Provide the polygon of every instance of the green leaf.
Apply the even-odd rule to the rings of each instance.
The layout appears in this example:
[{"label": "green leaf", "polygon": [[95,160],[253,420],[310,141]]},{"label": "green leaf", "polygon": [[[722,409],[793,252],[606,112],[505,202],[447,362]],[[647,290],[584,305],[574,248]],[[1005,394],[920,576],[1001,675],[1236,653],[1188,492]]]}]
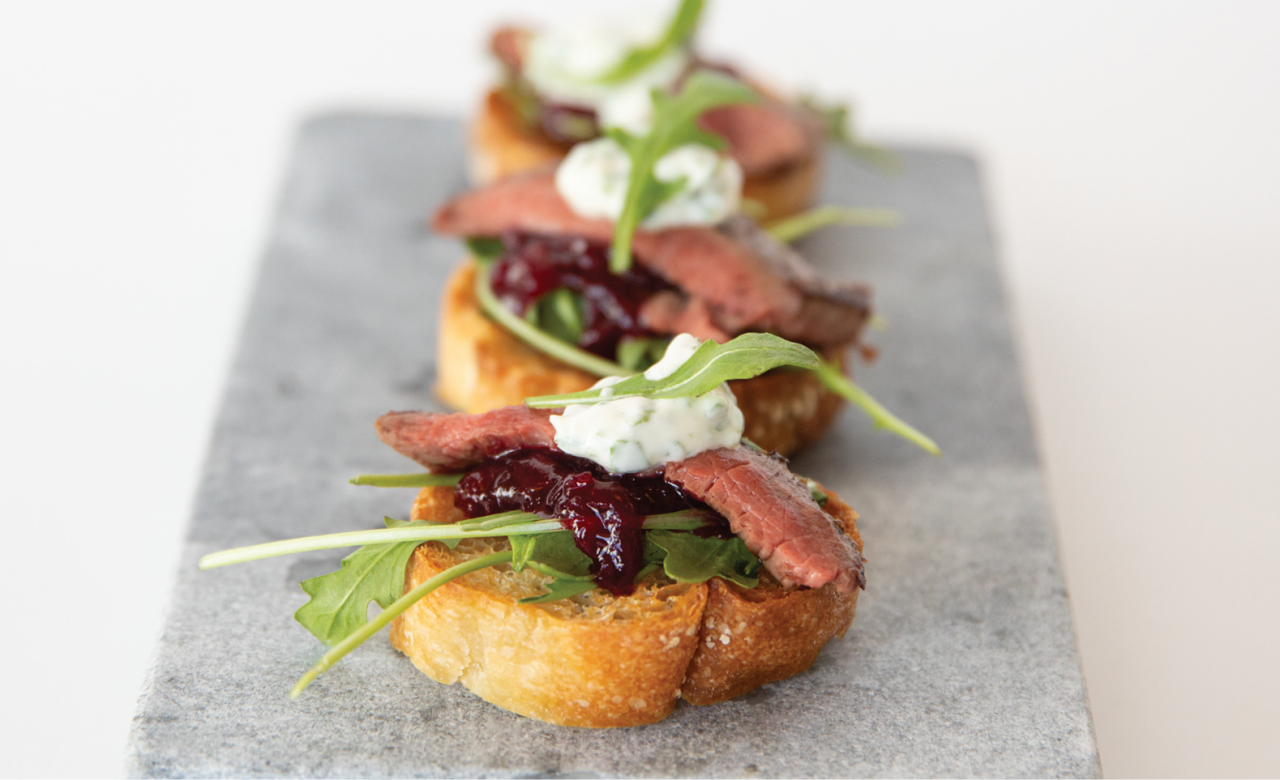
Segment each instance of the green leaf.
[{"label": "green leaf", "polygon": [[592,582],[563,579],[554,579],[545,584],[547,593],[536,596],[520,599],[518,603],[523,604],[534,604],[554,602],[568,597],[591,591],[596,588],[596,584]]},{"label": "green leaf", "polygon": [[527,565],[536,563],[568,577],[590,577],[591,559],[578,548],[570,531],[564,531],[542,534],[510,537],[513,554],[513,569],[519,571]]},{"label": "green leaf", "polygon": [[904,168],[902,160],[890,150],[863,142],[853,131],[852,110],[846,105],[827,103],[811,95],[801,97],[801,103],[819,118],[823,125],[827,138],[856,159],[884,173],[898,173]]},{"label": "green leaf", "polygon": [[[522,513],[520,520],[495,531],[483,526],[487,519],[483,517],[457,523],[416,522],[383,529],[346,532],[283,540],[216,552],[202,557],[198,567],[205,569],[309,551],[375,544],[385,544],[413,541],[419,543],[426,541],[440,541],[451,547],[456,540],[525,534],[548,533],[564,529],[558,520],[545,520],[530,513]],[[505,519],[517,513],[500,513]],[[388,519],[388,523],[398,522]]]},{"label": "green leaf", "polygon": [[478,264],[476,276],[475,291],[481,309],[490,317],[518,338],[537,350],[569,365],[597,376],[626,376],[632,373],[621,366],[599,357],[546,333],[507,309],[495,296],[489,283],[489,266],[482,262]]},{"label": "green leaf", "polygon": [[735,536],[727,539],[698,537],[695,533],[666,531],[651,531],[646,534],[647,542],[666,553],[662,564],[668,577],[678,582],[689,583],[703,582],[716,576],[751,589],[758,584],[757,574],[761,565],[761,560],[749,550],[741,539]]},{"label": "green leaf", "polygon": [[535,408],[555,408],[571,404],[591,404],[623,398],[640,396],[652,399],[701,396],[727,381],[751,378],[783,365],[816,370],[820,363],[818,356],[806,347],[767,333],[747,333],[739,336],[724,344],[708,340],[678,369],[668,377],[654,381],[639,373],[609,387],[610,394],[602,395],[602,389],[594,389],[572,394],[545,396],[526,399],[526,405]]},{"label": "green leaf", "polygon": [[557,288],[539,298],[527,311],[526,320],[542,331],[569,344],[577,345],[585,328],[584,306],[581,294],[566,288]]},{"label": "green leaf", "polygon": [[382,487],[415,487],[438,486],[451,487],[457,485],[463,475],[459,474],[434,474],[433,473],[419,473],[388,475],[359,475],[349,480],[349,484],[356,485]]},{"label": "green leaf", "polygon": [[519,571],[527,566],[555,579],[546,584],[547,593],[523,599],[518,603],[545,603],[555,601],[592,590],[596,585],[590,571],[591,559],[578,549],[571,532],[567,531],[531,536],[511,536],[513,552],[512,566],[514,570]]},{"label": "green leaf", "polygon": [[704,5],[703,0],[683,0],[661,37],[651,44],[631,49],[612,67],[595,78],[595,82],[608,85],[616,85],[632,79],[658,61],[670,51],[684,45],[696,31]]},{"label": "green leaf", "polygon": [[825,507],[830,497],[823,491],[815,480],[806,478],[804,481],[809,489],[814,500],[820,507]]},{"label": "green leaf", "polygon": [[[507,512],[453,523],[430,523],[418,522],[403,524],[387,519],[394,527],[372,530],[353,531],[283,540],[216,552],[202,557],[198,563],[201,570],[285,555],[325,549],[405,542],[439,541],[451,547],[460,539],[557,533],[565,530],[558,520],[545,520],[531,513]],[[706,524],[702,514],[694,511],[683,511],[646,517],[644,525],[646,529],[669,529],[692,530]]]},{"label": "green leaf", "polygon": [[321,658],[295,685],[288,696],[295,701],[317,676],[325,671],[408,608],[445,583],[471,572],[509,562],[511,558],[511,551],[503,551],[460,563],[430,578],[393,602],[381,613],[344,638]]},{"label": "green leaf", "polygon": [[671,339],[667,337],[639,337],[625,336],[620,340],[616,354],[618,363],[628,370],[637,372],[645,370],[661,359],[670,343]]},{"label": "green leaf", "polygon": [[833,206],[823,206],[770,224],[766,230],[777,240],[787,243],[824,227],[839,224],[865,226],[891,226],[900,223],[900,214],[890,209],[874,208],[860,208]]},{"label": "green leaf", "polygon": [[663,198],[669,196],[677,184],[683,188],[683,183],[659,182],[653,174],[654,166],[663,155],[684,144],[700,143],[722,147],[724,140],[699,128],[697,124],[699,118],[705,111],[722,105],[756,102],[759,98],[751,88],[741,82],[710,71],[700,70],[689,76],[680,94],[669,96],[655,89],[652,97],[654,106],[652,128],[646,136],[636,136],[616,128],[608,130],[608,135],[618,142],[631,159],[632,167],[623,209],[615,225],[610,267],[614,273],[622,273],[631,266],[631,244],[635,230]]},{"label": "green leaf", "polygon": [[464,240],[469,250],[478,260],[486,262],[498,259],[504,252],[504,245],[500,239],[489,237],[472,237]]},{"label": "green leaf", "polygon": [[[317,638],[332,647],[366,624],[369,602],[376,602],[385,609],[403,595],[405,570],[409,558],[420,542],[411,541],[398,543],[366,545],[344,558],[338,571],[303,581],[301,587],[312,598],[295,613],[295,619]],[[387,518],[388,529],[416,525]]]},{"label": "green leaf", "polygon": [[845,377],[837,365],[823,360],[815,372],[826,388],[848,400],[863,410],[870,418],[877,429],[885,429],[913,443],[932,454],[941,455],[940,449],[931,439],[898,417],[881,405],[864,390]]}]

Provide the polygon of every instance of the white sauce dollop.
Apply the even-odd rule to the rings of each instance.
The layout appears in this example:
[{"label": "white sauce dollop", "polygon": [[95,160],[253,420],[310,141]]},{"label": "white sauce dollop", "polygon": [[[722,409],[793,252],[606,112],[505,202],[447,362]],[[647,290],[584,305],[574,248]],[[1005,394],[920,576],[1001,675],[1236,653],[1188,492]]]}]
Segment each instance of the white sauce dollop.
[{"label": "white sauce dollop", "polygon": [[522,73],[539,93],[554,102],[585,106],[600,111],[605,102],[620,90],[638,90],[646,96],[652,88],[670,89],[688,66],[689,54],[683,47],[672,50],[627,81],[611,85],[596,83],[595,79],[617,64],[630,50],[653,43],[664,33],[669,18],[667,14],[633,14],[629,17],[603,20],[585,20],[536,34],[530,42]]},{"label": "white sauce dollop", "polygon": [[[744,419],[733,394],[725,383],[702,396],[667,399],[625,398],[588,405],[569,405],[562,414],[549,418],[556,431],[555,442],[563,452],[592,460],[614,473],[635,473],[673,461],[682,460],[707,450],[739,447],[744,427]],[[687,360],[701,342],[687,333],[675,338],[664,357],[645,376],[654,380],[667,377]],[[622,380],[618,377],[608,377],[594,385],[605,389]]]},{"label": "white sauce dollop", "polygon": [[[700,144],[687,144],[676,148],[659,159],[654,168],[654,177],[663,182],[673,182],[683,177],[687,180],[684,188],[659,204],[643,223],[644,228],[657,229],[686,225],[716,225],[740,210],[743,178],[742,170],[736,161]],[[616,220],[622,212],[631,170],[631,159],[613,139],[603,138],[576,145],[557,169],[555,179],[557,190],[573,210],[583,217]]]},{"label": "white sauce dollop", "polygon": [[650,88],[639,86],[618,88],[603,100],[597,108],[597,121],[604,128],[620,128],[636,135],[646,135],[651,128],[653,115],[653,103]]}]

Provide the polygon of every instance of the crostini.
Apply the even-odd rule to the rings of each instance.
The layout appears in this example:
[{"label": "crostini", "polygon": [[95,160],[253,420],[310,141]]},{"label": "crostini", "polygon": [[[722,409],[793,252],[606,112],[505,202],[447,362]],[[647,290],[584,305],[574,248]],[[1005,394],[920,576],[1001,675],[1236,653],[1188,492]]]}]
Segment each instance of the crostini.
[{"label": "crostini", "polygon": [[[425,673],[442,684],[459,682],[484,699],[510,711],[563,726],[612,727],[652,723],[669,715],[679,699],[698,705],[717,703],[806,670],[826,643],[848,631],[866,578],[855,512],[834,493],[791,473],[783,460],[742,439],[743,417],[725,383],[781,367],[813,367],[819,359],[812,351],[769,334],[748,334],[721,346],[681,334],[647,374],[603,380],[587,392],[541,398],[478,415],[393,412],[378,419],[376,429],[383,442],[427,469],[426,473],[356,477],[356,484],[420,488],[408,523],[387,520],[388,528],[277,542],[205,556],[205,568],[296,552],[363,544],[337,571],[302,583],[311,599],[295,617],[331,649],[297,684],[294,695],[379,629],[391,624],[391,642]],[[370,621],[365,613],[374,600],[384,609]]]}]

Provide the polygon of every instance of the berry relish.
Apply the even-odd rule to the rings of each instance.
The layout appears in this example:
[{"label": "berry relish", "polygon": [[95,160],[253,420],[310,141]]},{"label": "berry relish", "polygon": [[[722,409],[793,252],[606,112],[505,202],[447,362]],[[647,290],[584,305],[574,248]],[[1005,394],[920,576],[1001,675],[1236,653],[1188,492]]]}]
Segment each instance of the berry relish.
[{"label": "berry relish", "polygon": [[634,589],[634,578],[643,566],[642,526],[645,516],[691,509],[704,509],[713,525],[698,535],[730,535],[725,521],[682,489],[664,480],[661,473],[631,474],[612,474],[593,462],[550,449],[522,449],[494,458],[468,471],[455,490],[455,505],[471,517],[518,510],[560,519],[565,528],[573,533],[577,547],[590,558],[596,583],[616,595],[629,595]]},{"label": "berry relish", "polygon": [[609,246],[579,237],[543,235],[511,231],[501,236],[505,251],[492,268],[490,282],[494,293],[507,308],[522,316],[544,295],[558,288],[566,288],[580,294],[583,302],[584,328],[577,347],[610,360],[614,360],[618,344],[623,336],[648,337],[655,335],[640,324],[639,311],[643,302],[654,293],[672,287],[656,276],[634,265],[621,275],[609,271]]}]

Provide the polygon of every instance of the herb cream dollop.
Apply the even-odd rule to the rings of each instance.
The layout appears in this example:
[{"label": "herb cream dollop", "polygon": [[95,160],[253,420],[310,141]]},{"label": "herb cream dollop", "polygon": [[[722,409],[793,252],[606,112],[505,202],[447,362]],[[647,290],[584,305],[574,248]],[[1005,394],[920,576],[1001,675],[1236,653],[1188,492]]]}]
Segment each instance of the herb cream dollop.
[{"label": "herb cream dollop", "polygon": [[[529,43],[523,74],[540,95],[553,102],[588,107],[602,115],[619,116],[620,107],[624,118],[637,94],[648,95],[653,88],[669,90],[678,82],[690,63],[690,53],[683,47],[675,47],[629,79],[621,83],[604,84],[596,80],[634,49],[650,45],[664,34],[668,20],[663,14],[633,13],[624,18],[600,19],[584,19],[536,34]],[[620,106],[610,105],[619,94],[630,94]]]},{"label": "herb cream dollop", "polygon": [[[743,180],[742,170],[735,160],[702,144],[684,144],[663,155],[654,166],[653,175],[658,181],[667,183],[685,179],[685,187],[660,203],[643,221],[644,228],[659,229],[678,226],[718,224],[740,210]],[[623,210],[632,168],[631,158],[615,140],[604,137],[576,145],[557,169],[555,180],[557,190],[575,212],[584,217],[617,220]]]},{"label": "herb cream dollop", "polygon": [[[591,404],[568,405],[563,414],[551,416],[557,446],[566,453],[594,461],[613,473],[636,473],[670,462],[682,460],[707,450],[739,447],[744,429],[744,417],[726,383],[721,385],[702,396],[664,399],[631,397]],[[682,334],[673,339],[663,358],[644,374],[654,381],[668,377],[689,359],[700,343],[694,336]],[[594,386],[603,389],[602,398],[609,394],[608,388],[623,378],[607,377]]]}]

